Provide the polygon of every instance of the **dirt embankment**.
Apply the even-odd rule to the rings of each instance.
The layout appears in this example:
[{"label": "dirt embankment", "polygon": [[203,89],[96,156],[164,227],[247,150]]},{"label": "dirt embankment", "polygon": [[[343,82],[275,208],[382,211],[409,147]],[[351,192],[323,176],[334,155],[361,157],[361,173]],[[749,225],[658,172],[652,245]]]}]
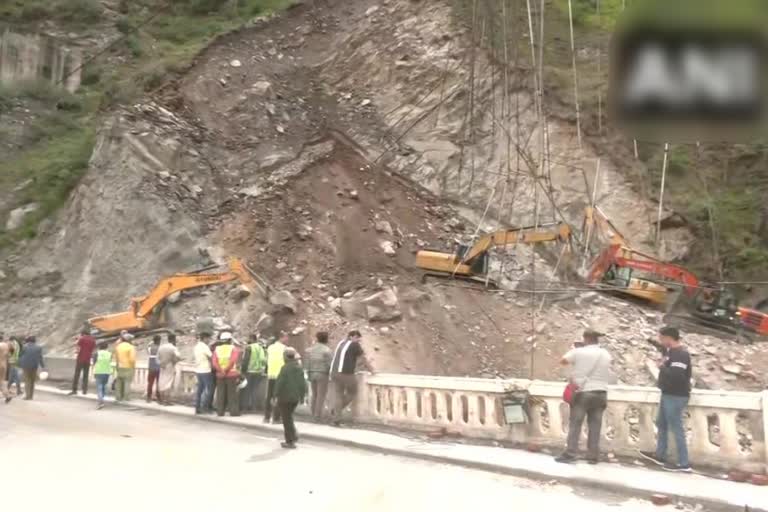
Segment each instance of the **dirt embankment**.
[{"label": "dirt embankment", "polygon": [[[542,305],[525,288],[492,292],[455,282],[422,282],[413,255],[422,246],[452,250],[454,238],[470,239],[478,226],[445,205],[452,203],[480,219],[491,204],[481,226],[531,224],[533,181],[523,168],[512,181],[498,178],[506,165],[508,141],[491,113],[501,111],[501,83],[481,80],[476,85],[476,137],[470,142],[464,137],[469,71],[463,60],[470,47],[466,34],[454,26],[447,2],[365,1],[310,2],[252,28],[221,38],[203,53],[184,77],[163,89],[160,95],[115,115],[102,130],[89,172],[65,210],[41,238],[8,264],[16,284],[6,290],[13,298],[0,304],[0,314],[9,320],[7,331],[38,332],[54,351],[88,315],[124,310],[131,295],[141,295],[162,275],[198,267],[202,253],[218,258],[228,255],[243,257],[276,288],[292,292],[295,314],[279,314],[260,296],[242,300],[225,288],[189,294],[168,310],[175,326],[190,340],[195,317],[214,314],[234,324],[242,338],[267,314],[274,315],[274,328],[292,332],[294,346],[304,348],[318,330],[329,330],[335,339],[351,328],[360,328],[378,370],[450,375],[513,376],[557,377],[557,361],[586,325],[606,329],[624,382],[649,383],[645,362],[655,356],[644,342],[660,321],[640,308],[581,291],[573,282]],[[594,148],[575,149],[574,127],[559,121],[550,125],[550,144],[558,159],[552,161],[551,192],[559,207],[553,216],[577,223],[592,186],[578,168],[592,169],[597,155]],[[643,213],[650,208],[605,161],[599,191],[605,211],[624,229],[648,234],[650,226]],[[514,285],[536,265],[539,275],[552,272],[545,256],[510,250],[507,276]],[[757,387],[748,367],[766,349],[731,347],[740,370],[734,381],[714,381],[708,386]],[[538,141],[530,94],[521,92],[524,140]],[[701,371],[724,377],[718,351]],[[696,350],[721,350],[707,339]],[[668,240],[684,240],[684,233],[675,231]],[[478,52],[484,70],[491,64]],[[578,166],[562,163],[571,158],[579,161]],[[533,141],[529,153],[538,153]]]}]

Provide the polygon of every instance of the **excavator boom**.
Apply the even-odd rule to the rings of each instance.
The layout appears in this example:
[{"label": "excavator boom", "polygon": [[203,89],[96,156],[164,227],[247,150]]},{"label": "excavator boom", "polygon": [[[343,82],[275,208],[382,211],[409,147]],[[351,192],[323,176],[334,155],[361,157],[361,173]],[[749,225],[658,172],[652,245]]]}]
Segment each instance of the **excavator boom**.
[{"label": "excavator boom", "polygon": [[132,299],[130,310],[119,313],[91,318],[88,322],[91,327],[97,329],[103,334],[116,334],[123,330],[134,331],[140,331],[154,327],[153,322],[155,315],[169,297],[180,291],[238,281],[255,293],[259,291],[266,293],[266,288],[258,282],[256,276],[241,259],[233,258],[229,260],[229,271],[218,273],[180,273],[164,278],[157,283],[147,295]]},{"label": "excavator boom", "polygon": [[485,235],[470,247],[460,247],[456,253],[447,253],[429,250],[417,252],[416,263],[417,267],[428,272],[440,275],[455,275],[467,278],[484,275],[487,271],[486,258],[489,250],[493,247],[501,247],[518,244],[531,244],[554,241],[570,242],[571,227],[564,223],[557,223],[534,227],[530,227],[501,230]]},{"label": "excavator boom", "polygon": [[610,245],[618,245],[627,247],[630,245],[628,241],[610,220],[604,212],[597,206],[589,206],[585,208],[583,232],[587,233],[587,245],[589,245],[589,239],[596,230],[600,230],[609,240]]}]

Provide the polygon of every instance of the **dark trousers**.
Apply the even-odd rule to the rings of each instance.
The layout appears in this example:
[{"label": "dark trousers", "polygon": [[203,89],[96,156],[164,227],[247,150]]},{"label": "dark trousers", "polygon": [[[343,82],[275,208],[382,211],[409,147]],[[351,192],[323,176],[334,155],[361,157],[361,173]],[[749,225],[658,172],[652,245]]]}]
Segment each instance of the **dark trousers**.
[{"label": "dark trousers", "polygon": [[276,422],[280,421],[281,417],[281,412],[279,407],[273,407],[274,391],[277,379],[269,379],[268,381],[266,402],[265,403],[265,415],[264,417],[266,421],[272,420],[272,421]]},{"label": "dark trousers", "polygon": [[196,373],[197,381],[197,385],[195,397],[195,411],[198,413],[203,412],[203,408],[209,403],[209,397],[212,391],[213,376],[209,373]]},{"label": "dark trousers", "polygon": [[333,419],[337,422],[341,420],[343,410],[353,402],[357,394],[358,389],[356,376],[352,374],[335,373],[332,378],[334,385],[334,391],[335,395],[333,411]]},{"label": "dark trousers", "polygon": [[34,393],[35,384],[37,377],[37,369],[23,369],[24,386],[25,394],[25,399],[29,400],[33,399]]},{"label": "dark trousers", "polygon": [[327,375],[319,375],[315,376],[310,376],[311,389],[312,393],[311,406],[311,412],[313,417],[317,420],[321,419],[324,411],[325,404],[329,383],[329,379]]},{"label": "dark trousers", "polygon": [[238,378],[217,378],[216,399],[216,411],[219,416],[223,416],[228,409],[231,416],[240,416],[238,390]]},{"label": "dark trousers", "polygon": [[77,362],[76,364],[74,376],[72,386],[72,392],[76,394],[78,382],[80,380],[82,374],[82,384],[81,388],[83,394],[87,394],[89,376],[90,364],[86,364]]},{"label": "dark trousers", "polygon": [[258,402],[257,391],[259,385],[264,375],[257,373],[247,373],[246,375],[248,384],[242,392],[240,397],[241,407],[241,412],[252,412],[256,411]]},{"label": "dark trousers", "polygon": [[215,371],[210,372],[211,378],[211,385],[207,403],[205,404],[205,408],[209,411],[214,411],[214,405],[215,395],[217,387],[217,379]]},{"label": "dark trousers", "polygon": [[284,431],[284,435],[286,443],[295,443],[298,439],[297,433],[294,421],[294,413],[298,403],[296,402],[278,402],[278,408],[281,414]]},{"label": "dark trousers", "polygon": [[153,393],[153,389],[155,392],[155,397],[159,402],[160,400],[159,386],[157,383],[159,376],[160,370],[158,369],[148,370],[147,389],[147,400],[151,401]]},{"label": "dark trousers", "polygon": [[578,451],[580,436],[585,417],[587,420],[588,434],[587,453],[588,458],[595,460],[599,459],[599,447],[603,415],[607,405],[607,393],[603,391],[576,392],[570,408],[569,429],[566,452],[574,456]]}]

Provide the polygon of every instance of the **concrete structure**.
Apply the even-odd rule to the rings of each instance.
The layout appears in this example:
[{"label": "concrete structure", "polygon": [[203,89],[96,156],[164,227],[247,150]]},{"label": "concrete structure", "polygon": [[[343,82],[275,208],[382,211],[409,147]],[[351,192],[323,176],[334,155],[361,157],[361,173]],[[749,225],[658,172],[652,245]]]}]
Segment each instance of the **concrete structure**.
[{"label": "concrete structure", "polygon": [[82,72],[81,68],[83,59],[82,52],[78,49],[66,47],[52,38],[35,34],[20,34],[7,29],[0,32],[0,83],[8,85],[23,82],[46,81],[54,85],[63,87],[70,92],[75,92],[80,85]]},{"label": "concrete structure", "polygon": [[[568,407],[561,400],[564,383],[522,380],[500,380],[381,374],[373,376],[361,375],[360,393],[355,407],[360,422],[373,425],[379,424],[420,431],[444,430],[448,433],[471,438],[506,442],[523,445],[532,444],[554,448],[564,447],[568,418]],[[725,470],[742,469],[752,472],[766,472],[768,465],[768,393],[694,390],[691,400],[687,422],[690,454],[694,464]],[[612,386],[608,395],[609,405],[605,415],[602,444],[603,450],[621,456],[635,456],[638,450],[649,450],[655,448],[656,436],[654,422],[660,395],[656,388],[625,386]],[[511,391],[526,391],[529,395],[529,409],[528,422],[520,425],[505,424],[502,402]],[[194,393],[196,377],[189,367],[180,366],[177,395],[190,397]],[[133,389],[139,394],[146,388],[146,368],[138,368]],[[67,364],[57,360],[56,378]],[[65,377],[71,378],[72,370]]]},{"label": "concrete structure", "polygon": [[[521,380],[493,380],[394,375],[378,375],[366,378],[359,404],[360,416],[367,422],[414,428],[442,428],[469,437],[562,447],[567,433],[568,407],[561,401],[564,383]],[[694,390],[691,398],[687,423],[689,448],[692,459],[696,464],[726,469],[741,468],[764,471],[768,462],[768,393]],[[628,386],[612,386],[608,394],[608,407],[604,419],[602,446],[605,450],[620,455],[635,455],[638,450],[652,450],[656,445],[655,420],[660,394],[656,388]],[[505,393],[515,390],[526,390],[530,395],[530,420],[527,424],[511,426],[505,425],[502,404]]]}]

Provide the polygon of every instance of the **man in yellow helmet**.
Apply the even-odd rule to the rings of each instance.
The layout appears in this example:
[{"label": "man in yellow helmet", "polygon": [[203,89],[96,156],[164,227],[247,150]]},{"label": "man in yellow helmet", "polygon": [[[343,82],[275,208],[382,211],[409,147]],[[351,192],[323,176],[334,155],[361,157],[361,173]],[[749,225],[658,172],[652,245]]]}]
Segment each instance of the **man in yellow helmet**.
[{"label": "man in yellow helmet", "polygon": [[233,343],[232,333],[222,332],[220,336],[220,345],[215,348],[213,355],[213,366],[216,372],[217,383],[216,388],[216,411],[218,416],[223,416],[228,408],[231,416],[240,416],[240,406],[238,392],[238,386],[241,375],[240,368],[241,351]]},{"label": "man in yellow helmet", "polygon": [[279,408],[275,405],[275,386],[279,375],[285,363],[284,357],[284,353],[287,347],[288,337],[287,333],[282,333],[280,339],[276,340],[267,347],[267,375],[268,379],[267,392],[267,397],[265,405],[265,411],[264,422],[267,423],[271,422],[278,423],[282,420]]}]

